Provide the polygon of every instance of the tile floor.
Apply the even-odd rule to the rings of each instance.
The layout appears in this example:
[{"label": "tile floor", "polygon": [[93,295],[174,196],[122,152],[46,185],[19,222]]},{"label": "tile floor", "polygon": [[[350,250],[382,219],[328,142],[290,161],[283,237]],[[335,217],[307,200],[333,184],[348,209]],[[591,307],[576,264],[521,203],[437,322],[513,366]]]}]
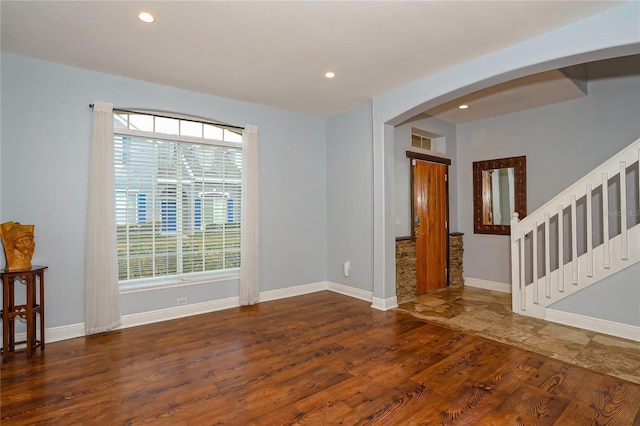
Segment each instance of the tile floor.
[{"label": "tile floor", "polygon": [[541,354],[595,371],[624,379],[640,384],[640,343],[611,336],[528,317],[511,312],[511,294],[469,287],[449,287],[399,304],[397,310],[435,323],[460,329],[487,338]]}]

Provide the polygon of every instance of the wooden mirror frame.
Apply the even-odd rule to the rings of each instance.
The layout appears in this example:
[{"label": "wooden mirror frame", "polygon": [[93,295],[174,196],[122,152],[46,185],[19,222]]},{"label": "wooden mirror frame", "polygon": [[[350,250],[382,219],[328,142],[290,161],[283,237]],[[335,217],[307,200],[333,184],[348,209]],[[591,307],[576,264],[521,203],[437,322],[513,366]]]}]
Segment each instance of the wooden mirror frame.
[{"label": "wooden mirror frame", "polygon": [[507,168],[514,168],[514,204],[515,210],[519,215],[520,220],[527,215],[526,157],[527,156],[520,156],[473,162],[473,195],[474,217],[474,233],[479,234],[485,234],[510,235],[510,225],[503,225],[483,224],[482,219],[482,202],[483,198],[482,172],[488,170]]}]

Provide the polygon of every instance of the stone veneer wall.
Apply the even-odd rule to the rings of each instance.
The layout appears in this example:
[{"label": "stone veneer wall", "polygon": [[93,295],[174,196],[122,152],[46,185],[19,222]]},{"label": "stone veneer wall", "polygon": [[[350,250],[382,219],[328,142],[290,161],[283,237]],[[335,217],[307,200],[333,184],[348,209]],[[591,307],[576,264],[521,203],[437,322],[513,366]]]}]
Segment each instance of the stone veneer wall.
[{"label": "stone veneer wall", "polygon": [[463,254],[464,250],[463,245],[463,233],[458,232],[450,233],[449,240],[449,285],[456,285],[463,286],[464,284],[463,269]]},{"label": "stone veneer wall", "polygon": [[[415,264],[416,260],[415,247],[415,241],[409,237],[396,238],[396,294],[399,304],[414,299],[416,294],[416,283]],[[455,232],[450,234],[449,239],[449,285],[464,286],[463,269],[463,233]]]},{"label": "stone veneer wall", "polygon": [[396,239],[396,295],[399,303],[414,299],[416,294],[416,282],[415,265],[416,261],[415,248],[415,240],[409,237]]}]

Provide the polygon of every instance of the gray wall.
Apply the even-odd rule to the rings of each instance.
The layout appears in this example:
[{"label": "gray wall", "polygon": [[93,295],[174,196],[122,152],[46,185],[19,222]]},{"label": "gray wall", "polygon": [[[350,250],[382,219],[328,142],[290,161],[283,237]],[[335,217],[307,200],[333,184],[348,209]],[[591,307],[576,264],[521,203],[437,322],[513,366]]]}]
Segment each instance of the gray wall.
[{"label": "gray wall", "polygon": [[[410,180],[410,161],[406,156],[406,150],[452,159],[452,163],[449,169],[449,197],[450,219],[449,228],[450,232],[458,231],[457,196],[457,163],[456,159],[457,153],[456,125],[433,117],[418,116],[413,120],[395,127],[395,146],[395,219],[396,237],[411,236],[410,211],[411,199]],[[445,137],[445,153],[434,152],[411,147],[411,131],[412,127]]]},{"label": "gray wall", "polygon": [[[586,288],[565,299],[550,305],[549,308],[585,316],[599,318],[615,322],[637,326],[640,326],[640,264],[636,264],[619,272],[611,277]],[[598,303],[594,303],[597,299]]]},{"label": "gray wall", "polygon": [[[261,291],[277,289],[326,280],[327,248],[327,176],[326,119],[99,73],[3,53],[1,59],[1,202],[0,220],[35,224],[36,246],[33,263],[49,265],[46,283],[47,328],[84,322],[84,260],[88,165],[91,118],[89,103],[100,100],[110,102],[118,107],[159,109],[204,117],[236,125],[255,124],[259,127]],[[238,280],[121,295],[123,315],[176,306],[176,297],[188,296],[190,303],[214,300],[238,295]]]},{"label": "gray wall", "polygon": [[[334,282],[369,291],[373,291],[373,238],[372,229],[373,225],[372,206],[373,189],[372,174],[372,130],[370,105],[367,104],[328,119],[327,126],[327,177],[329,198],[327,207],[328,225],[328,257],[327,270],[328,280]],[[346,260],[351,260],[351,273],[349,277],[343,275],[343,265]]]},{"label": "gray wall", "polygon": [[[558,193],[640,136],[640,77],[639,62],[636,56],[632,62],[622,58],[612,62],[594,63],[588,67],[589,79],[587,97],[487,119],[458,125],[458,218],[461,232],[465,232],[464,242],[465,250],[464,263],[465,277],[482,279],[506,283],[510,283],[509,236],[502,236],[473,234],[472,185],[472,161],[521,155],[527,155],[528,212],[532,212]],[[631,288],[640,284],[640,278],[636,275],[635,279],[615,284],[626,289],[623,294],[635,291]],[[637,310],[638,300],[627,300],[626,305],[618,308],[631,314]],[[611,319],[610,313],[604,310],[593,316],[604,319]],[[595,300],[583,295],[588,301],[595,306]],[[612,277],[606,281],[612,282],[620,278]],[[563,307],[573,306],[570,301]]]}]

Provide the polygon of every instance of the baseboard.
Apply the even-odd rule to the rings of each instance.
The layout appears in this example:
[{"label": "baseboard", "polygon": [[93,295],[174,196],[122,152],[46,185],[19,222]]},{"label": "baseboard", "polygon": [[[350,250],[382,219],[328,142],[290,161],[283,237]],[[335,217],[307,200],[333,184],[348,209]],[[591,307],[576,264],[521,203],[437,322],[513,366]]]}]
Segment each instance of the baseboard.
[{"label": "baseboard", "polygon": [[300,285],[286,288],[260,292],[259,297],[259,302],[263,302],[297,296],[316,292],[326,290],[328,289],[329,282],[325,281],[324,281]]},{"label": "baseboard", "polygon": [[395,296],[386,299],[382,299],[374,297],[372,298],[372,302],[371,307],[380,310],[384,311],[399,307],[398,306],[397,297]]},{"label": "baseboard", "polygon": [[[79,324],[74,324],[57,327],[47,328],[45,330],[45,343],[49,343],[85,336],[85,323],[77,323]],[[26,340],[26,332],[21,332],[16,334],[16,341],[22,341]],[[39,336],[40,331],[38,327],[36,331],[36,336]],[[2,345],[3,340],[0,334],[0,345]]]},{"label": "baseboard", "polygon": [[259,301],[263,302],[297,296],[327,290],[369,302],[372,300],[372,292],[329,281],[322,281],[319,282],[301,285],[287,288],[268,291],[260,293]]},{"label": "baseboard", "polygon": [[[122,329],[207,313],[240,306],[238,297],[229,298],[178,306],[146,312],[124,315],[121,319],[121,324],[117,329]],[[297,296],[327,290],[369,302],[372,302],[372,293],[367,291],[328,281],[322,281],[286,288],[260,292],[259,301],[263,302]],[[45,329],[45,342],[53,342],[85,336],[85,323],[79,323],[64,326]],[[395,297],[379,303],[381,307],[371,305],[377,309],[387,310],[398,306]],[[16,334],[17,341],[26,340],[26,332]],[[0,334],[0,346],[3,338]]]},{"label": "baseboard", "polygon": [[239,306],[239,297],[232,297],[223,299],[172,307],[164,309],[126,315],[122,316],[120,329],[138,326],[175,319],[196,315],[222,310]]},{"label": "baseboard", "polygon": [[561,324],[584,329],[600,333],[640,342],[640,327],[581,315],[546,308],[546,313],[545,320]]},{"label": "baseboard", "polygon": [[511,293],[511,284],[480,279],[464,277],[464,285],[470,287],[478,288],[495,291],[506,293]]},{"label": "baseboard", "polygon": [[373,292],[356,288],[333,282],[328,282],[328,286],[327,289],[334,292],[369,302],[371,302],[373,298]]},{"label": "baseboard", "polygon": [[[53,342],[65,340],[78,337],[83,337],[85,334],[85,323],[79,323],[75,324],[50,328],[45,328],[45,342]],[[25,337],[26,339],[26,332]]]}]

